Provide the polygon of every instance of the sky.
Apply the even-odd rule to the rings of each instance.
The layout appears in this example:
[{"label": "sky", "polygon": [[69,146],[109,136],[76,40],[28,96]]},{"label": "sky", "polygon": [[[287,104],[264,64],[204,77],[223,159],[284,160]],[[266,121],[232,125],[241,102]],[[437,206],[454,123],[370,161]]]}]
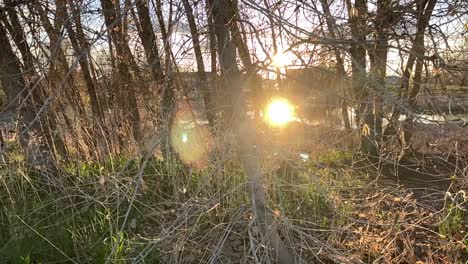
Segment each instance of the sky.
[{"label": "sky", "polygon": [[[309,37],[308,33],[321,37],[327,37],[321,35],[321,17],[311,10],[312,6],[308,8],[297,8],[297,1],[283,1],[280,6],[275,6],[273,1],[267,0],[271,6],[276,17],[282,17],[277,22],[284,25],[284,29],[275,26],[276,39],[278,51],[282,56],[286,67],[303,67],[304,62],[311,67],[325,64],[331,61],[330,56],[320,45],[302,44],[294,47],[291,52],[285,52],[298,41],[297,36],[305,39]],[[252,54],[253,60],[259,62],[272,63],[267,58],[275,55],[268,17],[254,8],[262,9],[264,4],[257,4],[258,1],[250,0],[243,0],[240,5],[243,18],[250,23],[243,23],[248,31],[256,30],[257,34],[250,34],[247,42]],[[192,71],[196,69],[191,39],[181,2],[176,0],[174,20],[176,20],[170,41],[174,55],[181,70]],[[448,36],[448,44],[453,47],[468,42],[466,39],[468,34],[462,35],[463,31],[467,33],[468,15],[458,17],[449,15],[432,18],[431,23],[441,25],[440,29]],[[199,22],[206,23],[206,12],[203,4],[192,6],[197,19],[199,31],[202,32],[201,43],[204,54],[205,68],[210,69],[209,47],[206,32],[206,25]],[[95,32],[101,32],[105,31],[103,16],[98,12],[92,12],[82,16],[83,22],[86,27]],[[397,49],[391,48],[388,55],[387,75],[398,75],[401,71],[402,63]],[[347,13],[341,1],[335,1],[331,8],[333,15],[340,28],[340,34],[346,34],[342,31],[346,28]],[[137,35],[133,32],[130,36],[130,46],[137,58],[144,62],[143,50]],[[108,56],[108,45],[107,40],[103,37],[96,41],[93,47],[93,53],[99,56]],[[91,10],[95,11],[100,8],[99,0],[83,1],[86,6],[81,10]],[[440,38],[436,38],[437,53],[447,49],[446,43]],[[261,72],[270,78],[275,78],[275,66],[271,65],[266,65],[269,71]],[[151,14],[155,31],[159,31],[158,23],[151,4],[150,6]],[[429,53],[434,53],[432,40],[426,37],[426,44]],[[448,8],[443,4],[439,4],[435,9]],[[167,4],[162,7],[167,15],[168,8]],[[347,61],[347,68],[349,68],[349,58],[345,57]],[[392,41],[390,45],[396,46],[396,42]],[[321,13],[321,8],[317,5],[317,10]],[[373,9],[373,5],[369,5],[369,10]],[[160,41],[161,55],[163,47]],[[297,54],[301,54],[301,58],[297,58]]]}]

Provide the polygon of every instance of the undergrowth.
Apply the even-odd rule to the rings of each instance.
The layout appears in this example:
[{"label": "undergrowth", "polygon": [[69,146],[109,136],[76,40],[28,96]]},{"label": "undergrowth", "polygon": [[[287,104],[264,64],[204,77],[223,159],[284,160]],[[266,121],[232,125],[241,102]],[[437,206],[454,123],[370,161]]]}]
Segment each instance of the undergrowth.
[{"label": "undergrowth", "polygon": [[[143,169],[141,160],[122,157],[109,157],[100,162],[78,161],[61,164],[63,174],[59,177],[53,177],[37,170],[28,170],[18,160],[0,168],[0,263],[169,263],[209,263],[216,259],[230,263],[253,263],[252,246],[256,255],[261,255],[258,233],[252,223],[252,215],[245,176],[238,161],[227,160],[222,166],[194,170],[174,159],[151,158]],[[340,263],[340,256],[369,263],[381,260],[411,261],[445,258],[458,261],[467,256],[466,248],[457,244],[464,237],[464,213],[459,204],[449,203],[439,214],[431,215],[416,205],[411,195],[399,189],[378,185],[370,173],[352,168],[352,153],[333,151],[307,161],[293,159],[280,166],[266,171],[264,180],[269,200],[269,210],[276,220],[280,232],[291,245],[300,245],[292,250],[307,263],[319,259]],[[411,231],[422,225],[420,218],[429,223],[422,230],[431,234],[439,234],[438,240],[429,234],[422,240],[435,246],[428,251],[420,251],[419,246],[411,245],[416,239]],[[441,247],[441,236],[458,245],[455,251]]]}]

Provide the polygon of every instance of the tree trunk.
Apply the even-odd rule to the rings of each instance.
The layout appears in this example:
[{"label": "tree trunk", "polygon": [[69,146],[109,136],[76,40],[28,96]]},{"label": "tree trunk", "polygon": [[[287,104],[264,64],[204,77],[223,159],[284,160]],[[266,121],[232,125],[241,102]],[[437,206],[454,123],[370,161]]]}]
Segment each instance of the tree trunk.
[{"label": "tree trunk", "polygon": [[[233,19],[230,22],[230,30],[231,34],[234,44],[237,49],[239,53],[240,58],[251,83],[250,85],[254,92],[254,101],[256,102],[254,111],[256,119],[260,118],[261,112],[265,105],[265,99],[263,93],[261,77],[257,75],[256,70],[252,62],[252,61],[245,38],[242,37],[239,25],[242,27],[242,24],[239,12],[237,0],[229,0],[230,8],[230,12],[232,12]],[[278,74],[279,81],[281,81],[279,76]]]},{"label": "tree trunk", "polygon": [[14,9],[13,4],[11,0],[5,0],[5,4],[10,6],[10,10],[9,8],[8,13],[9,22],[6,16],[0,15],[4,24],[11,23],[11,29],[10,34],[14,42],[21,54],[24,66],[25,66],[26,74],[27,72],[29,77],[37,76],[34,64],[34,57],[31,52],[29,45],[26,39],[26,36],[20,23],[19,17]]},{"label": "tree trunk", "polygon": [[246,42],[242,38],[241,33],[239,29],[240,17],[238,8],[238,4],[237,0],[229,0],[230,7],[230,11],[233,18],[230,22],[230,30],[232,38],[237,49],[239,53],[239,56],[247,72],[252,72],[253,65]]},{"label": "tree trunk", "polygon": [[38,166],[55,171],[55,167],[50,156],[50,152],[40,140],[40,136],[46,136],[40,129],[40,125],[39,121],[34,121],[36,117],[36,113],[33,106],[31,96],[29,96],[30,86],[27,86],[19,64],[19,60],[13,51],[12,47],[9,42],[6,30],[2,22],[0,22],[0,47],[2,47],[2,56],[0,56],[0,81],[6,94],[9,107],[13,110],[16,108],[19,112],[20,144],[25,152],[27,164],[34,167]]},{"label": "tree trunk", "polygon": [[372,112],[372,94],[368,92],[366,64],[366,38],[367,26],[366,22],[367,6],[367,0],[356,0],[354,7],[349,0],[346,0],[352,37],[354,42],[351,44],[350,51],[352,67],[353,96],[356,102],[356,116],[361,132],[361,137],[360,152],[373,156],[377,156],[377,148],[375,142],[374,120]]},{"label": "tree trunk", "polygon": [[[99,88],[97,84],[98,84],[96,73],[96,69],[93,62],[93,58],[91,54],[91,46],[88,41],[84,32],[83,27],[81,21],[81,12],[80,7],[75,5],[75,1],[69,0],[68,2],[72,16],[74,19],[74,23],[76,31],[76,36],[80,46],[86,53],[86,61],[89,68],[89,72],[91,75],[94,84]],[[99,89],[96,89],[97,102],[99,103],[99,107],[103,114],[104,119],[105,117],[105,109],[109,108],[109,104],[105,96],[103,96],[103,91]],[[114,68],[115,63],[112,62],[114,57],[111,53],[111,64]]]},{"label": "tree trunk", "polygon": [[[417,14],[417,24],[416,26],[417,30],[416,35],[412,43],[405,69],[403,73],[402,81],[399,92],[399,97],[402,99],[409,99],[410,102],[415,98],[419,90],[420,89],[413,89],[412,95],[409,95],[409,82],[410,78],[416,59],[419,58],[421,59],[424,54],[424,35],[437,0],[421,0],[416,4]],[[396,108],[392,115],[392,119],[397,119],[401,112],[398,108]],[[414,101],[409,103],[414,105]]]},{"label": "tree trunk", "polygon": [[[337,63],[337,69],[340,80],[341,102],[341,111],[344,125],[345,129],[349,131],[351,128],[350,122],[348,114],[348,105],[346,97],[347,95],[347,91],[344,80],[346,78],[346,74],[343,60],[341,56],[340,52],[336,46],[334,45],[333,50]],[[336,32],[335,34],[336,24],[334,19],[331,14],[329,5],[326,0],[320,0],[325,17],[328,30],[332,39],[336,39]]]},{"label": "tree trunk", "polygon": [[415,70],[413,87],[409,93],[408,98],[409,104],[412,109],[414,109],[416,104],[416,97],[420,90],[422,73],[423,59],[425,51],[424,44],[424,37],[425,31],[429,23],[430,18],[437,2],[437,0],[421,0],[421,2],[417,7],[419,13],[417,25],[417,30],[416,37],[413,43],[412,51],[412,55],[416,58],[416,66]]},{"label": "tree trunk", "polygon": [[215,117],[213,109],[212,98],[212,94],[210,91],[211,86],[207,79],[201,51],[198,29],[197,28],[192,8],[188,0],[182,0],[190,29],[192,38],[193,47],[195,55],[197,66],[197,71],[199,80],[201,84],[206,114],[207,119],[210,125],[214,128],[214,123]]},{"label": "tree trunk", "polygon": [[[71,70],[66,59],[65,53],[62,47],[62,41],[61,30],[65,23],[65,14],[63,13],[63,9],[57,9],[54,24],[52,25],[48,17],[46,12],[39,2],[33,3],[34,8],[38,13],[40,19],[50,41],[50,70],[49,75],[56,86],[63,82],[62,78]],[[86,118],[86,114],[81,96],[75,83],[72,75],[68,75],[66,80],[68,87],[65,91],[65,93],[69,101],[74,103],[70,105],[79,113],[79,117]]]},{"label": "tree trunk", "polygon": [[[76,32],[73,28],[71,23],[67,23],[66,27],[73,49],[78,60],[80,65],[82,75],[86,85],[89,98],[90,98],[91,110],[94,116],[97,120],[103,124],[104,116],[97,95],[96,90],[90,70],[88,59],[88,52],[85,47],[80,46]],[[69,16],[65,3],[61,0],[58,0],[56,3],[57,9],[62,9],[61,13],[62,11],[68,18]]]},{"label": "tree trunk", "polygon": [[134,61],[129,52],[129,48],[122,32],[121,18],[120,13],[117,13],[117,9],[112,0],[101,0],[101,4],[106,24],[109,34],[109,38],[111,38],[115,46],[117,61],[117,70],[123,87],[118,93],[124,101],[120,102],[125,112],[129,113],[129,121],[131,125],[134,139],[139,142],[141,137],[140,130],[140,117],[137,100],[134,87],[133,86],[133,78],[130,72],[128,63]]},{"label": "tree trunk", "polygon": [[[6,27],[7,27],[11,37],[20,52],[23,63],[23,77],[26,86],[31,87],[29,96],[34,109],[41,106],[44,100],[47,96],[47,92],[40,81],[34,63],[35,60],[28,43],[17,13],[19,11],[15,9],[15,3],[10,0],[6,0],[5,3],[10,7],[8,10],[8,18],[2,14],[0,17]],[[58,115],[54,109],[45,117],[43,117],[44,122],[41,124],[41,128],[47,142],[49,150],[55,150],[63,156],[67,155],[67,152],[65,144],[57,132],[57,126],[55,120]]]},{"label": "tree trunk", "polygon": [[213,105],[211,101],[212,96],[210,90],[210,85],[206,77],[205,66],[203,62],[203,57],[201,52],[200,43],[200,39],[196,23],[195,22],[195,18],[193,15],[193,11],[188,0],[182,0],[189,25],[192,37],[193,49],[195,53],[195,57],[197,64],[198,77],[201,83],[203,96],[203,100],[205,105],[206,116],[210,125],[213,127],[215,117],[213,111]]},{"label": "tree trunk", "polygon": [[169,36],[172,20],[171,15],[172,17],[172,1],[170,1],[170,8],[169,21],[167,27],[164,21],[164,17],[162,11],[162,4],[161,0],[155,0],[156,6],[155,4],[155,9],[157,17],[160,27],[160,29],[163,41],[165,54],[165,72],[169,72],[171,67],[172,53],[169,42]]},{"label": "tree trunk", "polygon": [[170,6],[169,11],[169,18],[167,28],[165,23],[162,11],[163,9],[161,0],[155,0],[155,9],[164,45],[165,57],[165,70],[166,74],[161,93],[161,124],[159,130],[163,137],[162,152],[165,157],[172,157],[173,153],[170,143],[170,128],[173,116],[173,111],[175,104],[175,93],[173,83],[172,50],[169,41],[169,36],[172,20],[172,1],[168,2]]},{"label": "tree trunk", "polygon": [[141,39],[146,56],[148,65],[149,65],[153,76],[156,81],[161,81],[164,79],[164,75],[163,70],[161,64],[156,35],[155,35],[151,21],[148,6],[148,0],[136,0],[136,5],[139,22],[141,29],[139,32],[140,39]]},{"label": "tree trunk", "polygon": [[[423,64],[423,57],[425,52],[424,43],[424,34],[437,1],[438,0],[422,0],[417,3],[417,11],[418,15],[416,36],[413,42],[413,45],[411,49],[407,64],[403,77],[403,82],[401,88],[403,98],[407,97],[410,110],[414,111],[416,106],[416,97],[419,92],[421,84]],[[414,123],[413,118],[406,118],[402,127],[403,134],[401,142],[401,152],[400,157],[406,154],[408,149],[411,149],[412,134],[411,129]],[[412,69],[416,60],[416,64],[413,81],[413,86],[411,90],[409,90],[409,81]],[[397,120],[399,115],[399,111],[396,112],[392,118]]]},{"label": "tree trunk", "polygon": [[386,68],[388,49],[388,36],[387,31],[393,24],[395,22],[392,18],[392,10],[390,6],[391,1],[387,0],[377,0],[377,12],[375,20],[375,31],[376,39],[371,47],[369,52],[371,59],[371,65],[372,91],[374,95],[374,121],[375,141],[378,145],[381,141],[382,137],[383,109],[383,104],[384,100],[383,96],[385,92],[385,84]]},{"label": "tree trunk", "polygon": [[250,191],[255,219],[263,236],[272,250],[273,256],[277,259],[278,263],[294,263],[294,259],[287,249],[280,237],[276,229],[271,216],[267,211],[267,200],[261,178],[261,170],[256,138],[256,131],[253,123],[247,114],[247,107],[241,86],[242,86],[241,75],[236,60],[236,53],[234,45],[230,40],[229,31],[229,22],[232,18],[228,12],[226,0],[216,0],[213,5],[215,30],[217,37],[219,59],[227,89],[230,91],[231,104],[234,109],[234,128],[240,148],[240,156],[247,176],[249,181],[248,184]]},{"label": "tree trunk", "polygon": [[210,59],[211,73],[213,77],[218,75],[217,74],[217,47],[216,49],[217,43],[216,38],[213,21],[213,13],[212,9],[214,0],[206,0],[206,6],[208,30],[209,35],[210,55]]}]

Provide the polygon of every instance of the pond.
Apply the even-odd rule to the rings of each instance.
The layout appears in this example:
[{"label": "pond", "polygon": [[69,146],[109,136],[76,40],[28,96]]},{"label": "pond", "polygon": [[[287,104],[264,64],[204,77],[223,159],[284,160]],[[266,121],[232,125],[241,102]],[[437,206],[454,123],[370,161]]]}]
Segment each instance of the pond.
[{"label": "pond", "polygon": [[[444,115],[438,114],[417,114],[413,115],[415,123],[426,124],[458,124],[464,126],[468,123],[468,113],[463,114],[448,114]],[[348,108],[348,117],[351,123],[353,130],[358,128],[356,121],[356,116],[354,108]],[[399,121],[403,121],[407,119],[410,115],[405,114],[401,114],[398,119]],[[384,117],[383,122],[383,127],[386,127],[389,123],[388,119]],[[344,125],[342,121],[340,129],[344,129]]]}]

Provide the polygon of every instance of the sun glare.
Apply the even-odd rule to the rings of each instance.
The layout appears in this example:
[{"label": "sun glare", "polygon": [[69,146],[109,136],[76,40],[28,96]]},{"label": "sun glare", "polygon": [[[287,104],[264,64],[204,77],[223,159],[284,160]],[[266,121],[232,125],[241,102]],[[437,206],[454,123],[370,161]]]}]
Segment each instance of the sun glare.
[{"label": "sun glare", "polygon": [[272,62],[274,67],[279,68],[286,66],[288,62],[288,58],[285,54],[281,52],[277,52],[272,58]]},{"label": "sun glare", "polygon": [[266,111],[266,119],[268,123],[274,126],[281,126],[286,124],[293,120],[294,116],[294,110],[292,105],[285,99],[281,98],[279,98],[272,100],[268,105]]}]

